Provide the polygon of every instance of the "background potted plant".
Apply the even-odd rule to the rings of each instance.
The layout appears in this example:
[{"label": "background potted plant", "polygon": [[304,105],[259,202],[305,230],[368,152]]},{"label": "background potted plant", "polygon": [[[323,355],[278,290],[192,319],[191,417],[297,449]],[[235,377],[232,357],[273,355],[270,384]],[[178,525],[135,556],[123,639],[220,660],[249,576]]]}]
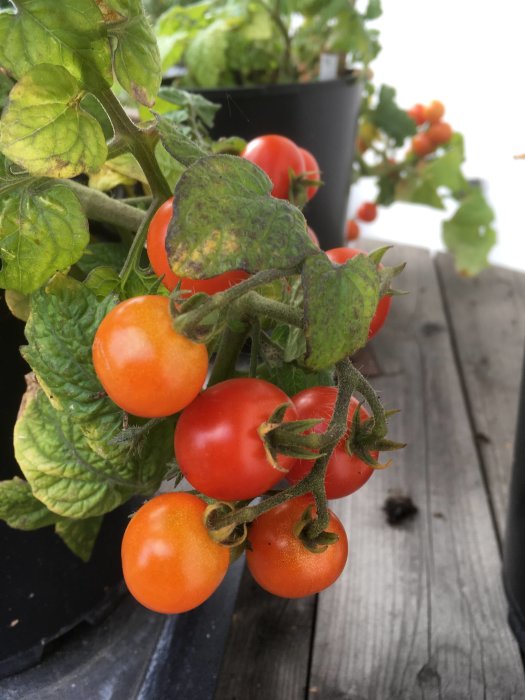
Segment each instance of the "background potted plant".
[{"label": "background potted plant", "polygon": [[[205,370],[195,390],[187,391],[187,372],[177,371],[185,355],[166,360],[164,347],[174,344],[195,349],[205,366],[208,353],[216,357],[209,383],[213,390],[241,372],[251,386],[272,387],[282,399],[271,415],[265,415],[257,445],[265,448],[262,471],[271,475],[271,485],[285,473],[278,468],[280,455],[313,463],[290,486],[251,506],[252,493],[226,498],[203,485],[198,510],[209,506],[205,526],[199,516],[200,541],[241,551],[248,523],[272,523],[272,511],[312,492],[314,499],[302,508],[298,535],[307,549],[321,550],[316,557],[329,557],[344,546],[344,533],[338,536],[328,530],[331,522],[325,483],[331,452],[341,443],[368,475],[379,466],[377,452],[400,446],[387,440],[387,414],[368,381],[353,366],[350,356],[366,343],[380,302],[390,301],[392,280],[400,269],[380,264],[385,250],[357,256],[337,266],[308,238],[305,219],[293,204],[270,196],[272,183],[248,160],[213,151],[213,144],[186,136],[177,117],[153,114],[147,123],[133,123],[112,88],[149,108],[154,103],[162,75],[155,37],[140,3],[130,0],[78,0],[74,6],[19,2],[0,14],[0,64],[4,106],[0,122],[1,186],[0,283],[9,307],[25,323],[22,354],[32,371],[14,428],[14,454],[20,471],[0,482],[0,517],[11,529],[28,567],[36,556],[44,567],[61,567],[52,606],[37,588],[27,593],[55,626],[43,634],[34,627],[29,608],[3,626],[4,672],[13,672],[36,658],[15,645],[21,623],[38,635],[37,647],[78,620],[76,609],[59,629],[56,624],[56,604],[63,606],[69,587],[73,592],[89,569],[102,584],[104,560],[114,573],[118,557],[122,517],[113,535],[95,543],[104,517],[137,497],[150,498],[164,479],[175,479],[176,490],[182,471],[174,458],[174,423],[204,381]],[[30,533],[22,546],[18,530],[38,530],[51,525],[80,559],[70,578],[61,564],[52,564]],[[151,270],[144,248],[146,237],[152,235],[170,273],[195,285],[210,278],[227,280],[221,292],[188,295]],[[329,387],[334,407],[326,415],[288,421],[284,408],[297,418],[288,395],[309,387]],[[118,365],[105,372],[104,337],[117,319],[117,330],[122,330],[121,310],[148,307],[111,352]],[[177,406],[156,406],[168,382],[187,398]],[[156,358],[153,361],[132,354],[144,344],[133,342],[133,332],[144,332]],[[176,597],[185,578],[145,573],[154,589],[168,579]],[[6,595],[19,587],[14,566],[3,575]],[[238,368],[237,358],[248,339],[251,344],[249,368]],[[20,326],[3,334],[3,342],[21,343]],[[147,536],[132,537],[131,559],[147,542]],[[194,545],[194,532],[183,527],[183,549]],[[124,195],[119,201],[101,191],[118,186]],[[243,280],[231,287],[228,275],[241,269]],[[121,356],[139,363],[121,372]],[[137,581],[126,557],[128,586]],[[368,404],[368,415],[352,394]],[[154,307],[160,309],[162,324],[155,320]],[[165,533],[170,545],[181,538]],[[202,560],[200,548],[190,565]],[[164,207],[164,223],[159,224],[158,213]],[[221,552],[221,568],[230,560]],[[144,189],[137,197],[135,183]]]},{"label": "background potted plant", "polygon": [[[456,259],[457,270],[466,275],[476,274],[487,265],[487,255],[495,242],[494,217],[480,188],[466,180],[461,171],[464,154],[462,137],[443,121],[437,101],[424,107],[420,104],[409,110],[398,107],[392,86],[375,86],[368,66],[381,49],[375,21],[382,14],[380,1],[372,0],[361,10],[350,2],[225,0],[221,2],[150,2],[148,8],[157,18],[155,28],[161,50],[162,67],[166,75],[174,75],[176,83],[197,90],[222,106],[215,119],[214,136],[237,135],[250,139],[265,133],[282,133],[311,151],[318,160],[324,185],[318,196],[305,209],[305,215],[326,249],[344,241],[348,194],[353,162],[353,181],[365,176],[374,180],[376,193],[373,203],[386,207],[399,200],[444,209],[451,202],[457,206],[451,217],[443,223],[443,240]],[[173,109],[176,96],[167,89],[159,93],[172,101],[170,105],[159,103],[157,109]],[[353,159],[357,117],[360,106],[357,158]],[[349,228],[349,238],[357,236],[356,220]]]}]

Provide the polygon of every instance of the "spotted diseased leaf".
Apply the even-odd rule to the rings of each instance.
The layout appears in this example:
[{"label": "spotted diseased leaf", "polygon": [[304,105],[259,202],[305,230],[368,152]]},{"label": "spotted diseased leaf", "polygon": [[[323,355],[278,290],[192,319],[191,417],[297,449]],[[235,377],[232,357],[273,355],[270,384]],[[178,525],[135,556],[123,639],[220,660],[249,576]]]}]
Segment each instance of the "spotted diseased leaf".
[{"label": "spotted diseased leaf", "polygon": [[84,87],[95,93],[112,85],[112,75],[110,47],[102,15],[94,0],[62,0],[55,2],[48,0],[14,0],[16,11],[4,10],[0,12],[0,64],[18,80],[35,66],[44,63],[62,67],[68,72]]},{"label": "spotted diseased leaf", "polygon": [[56,271],[65,269],[80,259],[89,241],[88,223],[81,205],[73,192],[67,186],[50,183],[37,183],[33,181],[24,187],[20,187],[0,199],[0,256],[2,263],[0,271],[0,286],[26,294],[33,292],[45,283]]},{"label": "spotted diseased leaf", "polygon": [[93,450],[80,425],[74,422],[66,411],[56,410],[45,394],[37,385],[33,384],[25,395],[14,433],[15,457],[35,497],[44,503],[48,509],[60,516],[72,518],[89,518],[99,516],[117,507],[135,494],[151,495],[158,487],[167,467],[167,462],[173,457],[173,424],[167,421],[149,432],[142,443],[117,445],[105,456]]},{"label": "spotted diseased leaf", "polygon": [[159,51],[154,33],[144,12],[141,0],[97,0],[107,26],[108,34],[113,41],[114,50],[113,55],[113,65],[117,79],[124,89],[141,104],[148,106],[153,105],[161,83],[161,71]]},{"label": "spotted diseased leaf", "polygon": [[310,240],[306,232],[306,223],[300,211],[288,202],[270,196],[272,183],[262,170],[246,160],[231,155],[214,155],[199,159],[187,168],[176,185],[173,214],[168,230],[166,245],[172,270],[179,276],[199,279],[211,277],[232,269],[242,269],[250,273],[269,268],[285,269],[297,265],[307,256],[318,250]]},{"label": "spotted diseased leaf", "polygon": [[80,107],[81,92],[79,82],[61,66],[42,64],[33,68],[21,78],[11,91],[8,104],[0,123],[0,147],[6,156],[25,168],[31,175],[69,178],[84,172],[93,172],[99,169],[107,158],[107,147],[102,129],[97,120]]},{"label": "spotted diseased leaf", "polygon": [[304,292],[305,333],[307,345],[306,366],[314,370],[321,370],[332,366],[346,356],[351,355],[366,344],[368,337],[368,330],[379,300],[380,278],[375,264],[367,256],[361,255],[352,258],[343,265],[333,265],[322,252],[307,259],[303,268],[302,281]]}]

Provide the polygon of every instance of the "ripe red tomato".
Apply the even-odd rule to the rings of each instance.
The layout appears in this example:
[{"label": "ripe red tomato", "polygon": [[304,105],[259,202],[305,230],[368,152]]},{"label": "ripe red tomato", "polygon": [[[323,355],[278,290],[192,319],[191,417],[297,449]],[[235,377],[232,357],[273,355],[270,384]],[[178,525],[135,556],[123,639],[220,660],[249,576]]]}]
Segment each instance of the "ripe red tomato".
[{"label": "ripe red tomato", "polygon": [[357,218],[365,222],[371,222],[375,220],[377,216],[377,207],[375,203],[371,202],[364,202],[359,206],[357,213]]},{"label": "ripe red tomato", "polygon": [[307,495],[292,499],[261,515],[251,525],[248,536],[251,548],[246,551],[247,565],[253,577],[261,587],[273,594],[287,598],[297,598],[315,594],[333,584],[343,571],[348,555],[348,544],[346,534],[340,521],[331,511],[327,531],[337,534],[339,539],[336,543],[329,545],[324,552],[314,553],[308,550],[294,533],[294,527],[313,500],[311,496]]},{"label": "ripe red tomato", "polygon": [[[329,460],[325,480],[327,498],[334,499],[346,496],[356,491],[368,481],[374,470],[356,455],[351,455],[347,452],[344,437],[336,446]],[[321,433],[325,431],[332,416],[338,391],[335,387],[317,386],[303,390],[291,398],[297,410],[299,420],[315,418],[323,418],[322,422],[307,432],[312,433]],[[312,469],[314,462],[310,460],[298,460],[295,466],[291,469],[286,478],[290,483],[294,484],[303,479]],[[358,400],[352,397],[349,407],[347,425],[350,427],[354,415],[359,406]],[[368,412],[361,406],[359,413],[361,423],[370,416]],[[377,459],[378,453],[373,451],[372,456]]]},{"label": "ripe red tomato", "polygon": [[349,241],[354,240],[358,238],[360,233],[359,224],[353,219],[349,219],[346,223],[346,240]]},{"label": "ripe red tomato", "polygon": [[185,612],[203,603],[217,588],[226,574],[230,559],[228,548],[217,543],[210,537],[204,524],[203,517],[206,505],[200,498],[188,493],[178,492],[158,495],[143,505],[131,519],[124,534],[121,551],[124,579],[129,590],[139,603],[156,612],[169,614]]},{"label": "ripe red tomato", "polygon": [[250,141],[241,153],[242,157],[250,161],[262,169],[268,176],[273,183],[272,196],[283,199],[289,199],[290,191],[290,171],[298,175],[305,171],[304,159],[298,146],[291,140],[283,136],[271,134],[258,137]]},{"label": "ripe red tomato", "polygon": [[423,105],[418,103],[408,110],[407,114],[415,121],[416,125],[421,126],[426,121],[425,108]]},{"label": "ripe red tomato", "polygon": [[423,157],[431,153],[435,150],[435,146],[427,134],[428,133],[420,132],[413,137],[412,142],[412,151],[419,157]]},{"label": "ripe red tomato", "polygon": [[[296,411],[290,399],[281,389],[261,379],[238,378],[224,381],[211,387],[198,396],[183,412],[178,421],[175,433],[175,446],[176,458],[183,473],[192,486],[207,496],[221,500],[241,500],[256,497],[270,489],[284,477],[284,473],[273,466],[268,459],[258,429],[271,415],[278,406],[286,403],[290,405],[285,415],[285,420],[296,420]],[[295,464],[295,458],[279,455],[277,461],[282,470],[287,471]]]},{"label": "ripe red tomato", "polygon": [[447,123],[442,121],[438,121],[438,122],[431,124],[426,132],[429,138],[435,146],[441,145],[449,142],[452,136],[453,132],[452,127]]},{"label": "ripe red tomato", "polygon": [[149,417],[160,417],[174,414],[191,402],[202,388],[208,370],[208,355],[205,345],[193,342],[174,330],[169,310],[169,300],[165,297],[151,295],[132,298],[122,302],[112,309],[102,321],[95,335],[92,351],[93,361],[96,373],[109,397],[122,409],[136,416]]},{"label": "ripe red tomato", "polygon": [[168,225],[172,216],[173,197],[168,200],[156,211],[149,225],[146,244],[148,257],[152,268],[157,276],[162,276],[162,284],[171,292],[181,279],[181,289],[192,293],[203,292],[212,295],[228,288],[247,278],[248,274],[241,270],[229,271],[205,280],[196,280],[188,278],[181,278],[174,274],[169,265],[165,244]]},{"label": "ripe red tomato", "polygon": [[[299,147],[299,149],[303,157],[304,163],[304,172],[308,175],[307,180],[320,181],[321,177],[320,169],[317,161],[311,152],[303,148]],[[318,184],[313,186],[308,187],[306,191],[307,200],[309,200],[315,195],[319,188]]]},{"label": "ripe red tomato", "polygon": [[433,100],[430,104],[425,107],[425,115],[426,121],[432,124],[437,122],[441,120],[445,112],[445,108],[442,102],[437,100]]},{"label": "ripe red tomato", "polygon": [[[389,294],[380,298],[374,315],[371,322],[368,335],[368,339],[374,337],[383,325],[389,312],[392,298]],[[353,248],[340,247],[326,251],[326,254],[333,263],[343,264],[348,260],[360,254],[367,255],[364,251]]]}]

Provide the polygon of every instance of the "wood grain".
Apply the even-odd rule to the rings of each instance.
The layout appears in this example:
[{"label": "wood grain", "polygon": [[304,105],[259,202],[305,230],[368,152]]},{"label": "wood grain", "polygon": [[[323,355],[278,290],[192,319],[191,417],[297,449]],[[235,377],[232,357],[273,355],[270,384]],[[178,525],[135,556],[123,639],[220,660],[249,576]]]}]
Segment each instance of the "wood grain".
[{"label": "wood grain", "polygon": [[490,493],[500,538],[504,530],[517,417],[518,397],[525,340],[525,274],[500,267],[491,267],[474,279],[464,279],[455,274],[450,256],[440,255],[437,259],[437,268],[446,309],[455,338],[455,349],[462,379],[465,384],[469,408]]},{"label": "wood grain", "polygon": [[[525,688],[520,658],[506,621],[507,608],[500,581],[501,564],[491,514],[452,349],[434,265],[426,251],[400,247],[388,255],[395,262],[405,258],[409,266],[397,286],[411,291],[409,296],[395,299],[387,325],[371,345],[382,374],[372,379],[386,406],[401,408],[403,413],[391,419],[391,437],[408,442],[407,448],[394,456],[394,464],[389,470],[375,474],[366,487],[346,500],[336,502],[334,508],[343,520],[350,538],[351,560],[339,582],[319,596],[309,697],[330,700],[437,698],[524,698]],[[382,508],[385,498],[394,491],[410,495],[420,511],[415,519],[402,526],[387,526]]]}]

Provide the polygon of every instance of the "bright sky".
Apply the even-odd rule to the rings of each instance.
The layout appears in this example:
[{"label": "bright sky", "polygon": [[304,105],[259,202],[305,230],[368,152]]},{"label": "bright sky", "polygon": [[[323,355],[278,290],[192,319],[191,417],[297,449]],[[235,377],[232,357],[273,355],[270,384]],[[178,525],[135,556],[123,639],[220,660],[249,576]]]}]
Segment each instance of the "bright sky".
[{"label": "bright sky", "polygon": [[[398,104],[407,108],[418,102],[427,103],[436,98],[446,105],[445,119],[464,135],[467,159],[463,170],[468,178],[481,178],[484,182],[484,192],[495,211],[498,243],[490,257],[492,263],[525,270],[525,160],[514,160],[515,155],[525,153],[525,2],[521,0],[505,0],[495,3],[484,0],[442,0],[438,3],[421,0],[383,0],[383,15],[376,23],[381,35],[383,50],[372,66],[376,82],[389,84],[397,89]],[[377,221],[363,229],[366,236],[416,244],[436,250],[442,249],[440,228],[443,215],[423,207],[397,203],[388,209],[382,209]],[[366,198],[371,186],[364,183],[352,192],[351,207]]]}]

